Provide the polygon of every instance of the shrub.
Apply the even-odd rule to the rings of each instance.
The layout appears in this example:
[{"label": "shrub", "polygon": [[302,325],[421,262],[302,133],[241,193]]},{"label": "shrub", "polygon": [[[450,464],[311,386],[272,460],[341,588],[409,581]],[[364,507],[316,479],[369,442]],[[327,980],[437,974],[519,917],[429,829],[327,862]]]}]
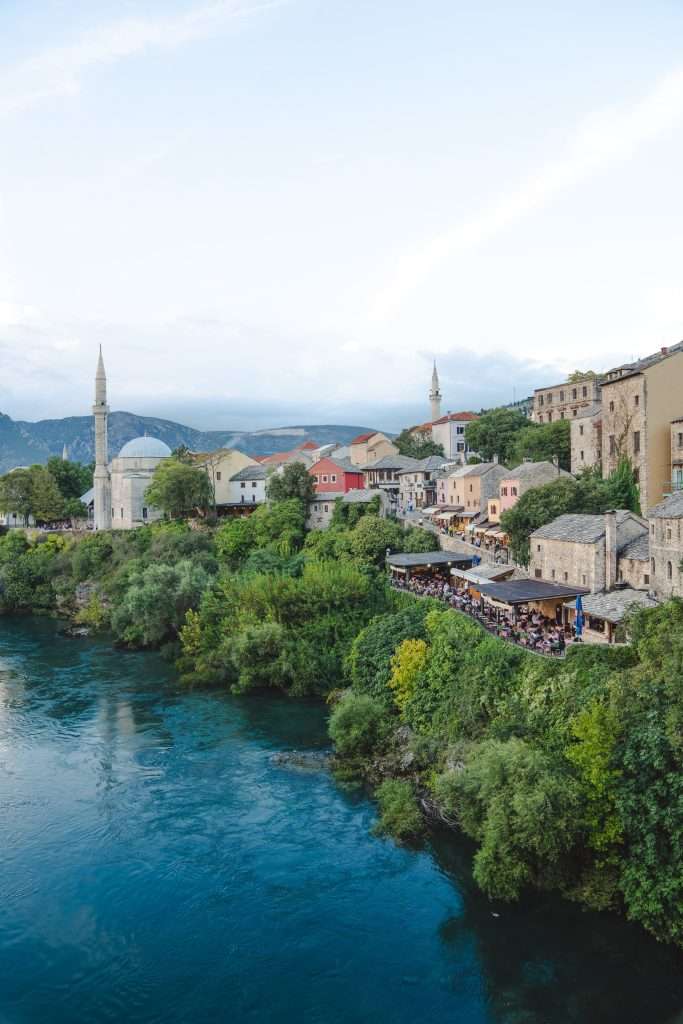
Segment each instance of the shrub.
[{"label": "shrub", "polygon": [[379,702],[368,696],[348,693],[339,702],[333,710],[329,724],[329,733],[336,747],[337,753],[343,757],[360,758],[370,755],[384,737],[386,731],[385,722],[385,710]]},{"label": "shrub", "polygon": [[399,842],[414,838],[424,830],[424,822],[416,798],[413,786],[407,781],[395,779],[387,779],[374,792],[379,804],[380,816],[375,829],[376,833],[390,835]]}]

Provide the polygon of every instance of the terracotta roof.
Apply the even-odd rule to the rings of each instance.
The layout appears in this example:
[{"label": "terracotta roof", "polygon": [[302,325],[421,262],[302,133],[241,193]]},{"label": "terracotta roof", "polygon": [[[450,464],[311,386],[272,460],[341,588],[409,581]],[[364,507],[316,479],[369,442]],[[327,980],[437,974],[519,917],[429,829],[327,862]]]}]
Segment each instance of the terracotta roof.
[{"label": "terracotta roof", "polygon": [[432,423],[432,427],[434,425],[446,423],[450,421],[469,421],[478,420],[479,416],[473,412],[463,411],[465,412],[450,413],[443,416]]},{"label": "terracotta roof", "polygon": [[373,437],[379,432],[376,431],[372,431],[360,434],[350,441],[351,445],[364,443]]}]

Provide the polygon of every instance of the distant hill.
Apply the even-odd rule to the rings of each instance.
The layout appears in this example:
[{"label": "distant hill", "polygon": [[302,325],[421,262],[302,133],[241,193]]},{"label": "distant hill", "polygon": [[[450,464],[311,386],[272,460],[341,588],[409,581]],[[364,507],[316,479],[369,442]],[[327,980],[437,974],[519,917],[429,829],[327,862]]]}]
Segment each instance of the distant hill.
[{"label": "distant hill", "polygon": [[[146,434],[162,439],[172,450],[183,444],[196,451],[212,450],[222,446],[235,447],[251,455],[266,455],[290,449],[307,440],[315,441],[320,445],[333,442],[347,445],[354,436],[372,429],[364,426],[334,425],[304,425],[256,431],[225,430],[221,431],[202,431],[160,418],[139,416],[121,411],[109,415],[109,454],[112,458],[129,439]],[[94,429],[92,416],[71,417],[33,422],[15,421],[0,412],[0,474],[18,465],[45,463],[52,454],[61,456],[64,444],[68,446],[70,459],[88,464],[94,460]]]}]

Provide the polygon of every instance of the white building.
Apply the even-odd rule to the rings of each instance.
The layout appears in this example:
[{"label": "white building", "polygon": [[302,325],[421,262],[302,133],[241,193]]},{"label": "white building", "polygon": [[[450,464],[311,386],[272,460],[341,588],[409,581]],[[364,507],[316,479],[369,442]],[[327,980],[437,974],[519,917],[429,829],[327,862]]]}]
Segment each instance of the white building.
[{"label": "white building", "polygon": [[256,463],[242,468],[230,478],[228,504],[233,507],[242,505],[251,506],[265,503],[266,497],[266,485],[267,473],[265,468]]}]

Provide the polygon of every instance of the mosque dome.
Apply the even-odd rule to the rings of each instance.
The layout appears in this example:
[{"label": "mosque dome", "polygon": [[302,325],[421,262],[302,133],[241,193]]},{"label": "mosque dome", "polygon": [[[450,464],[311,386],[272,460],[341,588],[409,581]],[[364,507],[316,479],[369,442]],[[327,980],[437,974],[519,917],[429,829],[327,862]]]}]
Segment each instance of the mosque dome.
[{"label": "mosque dome", "polygon": [[145,436],[141,436],[133,439],[124,444],[119,453],[119,458],[165,458],[170,457],[172,453],[170,448],[162,441],[156,438]]}]

